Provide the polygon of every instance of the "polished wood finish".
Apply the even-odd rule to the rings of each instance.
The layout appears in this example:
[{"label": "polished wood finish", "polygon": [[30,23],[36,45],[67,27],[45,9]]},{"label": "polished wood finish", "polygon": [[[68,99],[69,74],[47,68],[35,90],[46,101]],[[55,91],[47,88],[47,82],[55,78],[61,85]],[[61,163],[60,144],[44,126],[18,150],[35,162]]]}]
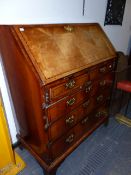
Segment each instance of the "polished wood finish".
[{"label": "polished wood finish", "polygon": [[36,25],[32,26],[28,25],[22,26],[0,26],[0,33],[1,40],[0,45],[0,49],[10,89],[20,129],[20,134],[17,135],[20,141],[35,157],[48,174],[52,175],[56,173],[56,169],[65,158],[89,135],[100,125],[108,119],[108,109],[112,83],[114,75],[113,71],[115,67],[116,54],[114,49],[110,42],[98,24],[80,24],[66,25]]},{"label": "polished wood finish", "polygon": [[[95,62],[95,64],[100,62],[103,60],[107,60],[111,58],[116,56],[115,51],[110,42],[108,41],[106,36],[98,24],[92,24],[88,25],[73,25],[74,31],[66,31],[64,27],[60,25],[54,26],[34,26],[36,27],[30,26],[16,26],[11,30],[15,30],[22,43],[29,55],[35,67],[39,73],[44,83],[48,83],[76,72],[88,67]],[[50,48],[50,53],[49,51]]]}]

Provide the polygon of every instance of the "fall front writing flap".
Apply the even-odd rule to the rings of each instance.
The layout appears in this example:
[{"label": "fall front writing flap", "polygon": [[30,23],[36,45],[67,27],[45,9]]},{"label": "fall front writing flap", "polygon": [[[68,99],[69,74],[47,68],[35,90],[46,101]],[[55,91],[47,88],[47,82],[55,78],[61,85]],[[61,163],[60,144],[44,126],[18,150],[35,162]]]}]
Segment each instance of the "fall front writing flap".
[{"label": "fall front writing flap", "polygon": [[24,46],[31,58],[34,65],[39,73],[42,80],[46,83],[50,82],[63,77],[72,73],[74,73],[97,63],[107,60],[116,56],[115,50],[106,36],[103,31],[98,24],[83,24],[81,25],[54,25],[24,26],[15,26],[14,28],[18,35]]}]

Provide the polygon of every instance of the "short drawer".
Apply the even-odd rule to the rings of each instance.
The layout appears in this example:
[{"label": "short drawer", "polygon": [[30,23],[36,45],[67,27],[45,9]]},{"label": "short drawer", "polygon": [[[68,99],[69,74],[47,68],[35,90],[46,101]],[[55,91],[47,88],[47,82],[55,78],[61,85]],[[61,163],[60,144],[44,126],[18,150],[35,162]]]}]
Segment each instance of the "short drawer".
[{"label": "short drawer", "polygon": [[87,94],[86,95],[85,90],[81,90],[73,95],[66,97],[65,98],[50,106],[46,109],[47,111],[47,115],[48,115],[51,122],[52,122],[58,119],[58,118],[68,114],[69,113],[73,110],[79,105],[83,103],[88,97],[89,99],[89,94]]},{"label": "short drawer", "polygon": [[74,110],[71,112],[66,116],[62,117],[51,125],[49,129],[50,136],[50,140],[54,140],[58,138],[66,132],[76,124],[85,116],[89,114],[93,109],[95,105],[94,102],[94,98],[90,98]]},{"label": "short drawer", "polygon": [[103,89],[101,90],[108,88],[110,88],[112,86],[113,80],[113,73],[111,73],[113,72],[109,73],[104,76],[99,80],[98,85],[98,89]]},{"label": "short drawer", "polygon": [[114,67],[114,61],[110,61],[110,62],[103,63],[100,65],[93,67],[90,72],[90,80],[93,80],[105,75],[105,74],[113,71]]},{"label": "short drawer", "polygon": [[97,94],[95,98],[95,102],[96,106],[98,106],[110,100],[111,93],[109,92],[111,91],[110,88],[102,91],[101,91],[98,93]]},{"label": "short drawer", "polygon": [[99,121],[104,118],[108,118],[109,116],[109,112],[107,104],[106,103],[104,104],[96,110],[94,117],[92,118],[94,122],[95,120],[95,122]]},{"label": "short drawer", "polygon": [[61,83],[54,85],[56,84],[52,84],[46,87],[48,88],[50,101],[53,101],[58,99],[64,96],[66,96],[78,90],[82,88],[82,87],[89,79],[89,75],[90,74],[86,73],[82,75],[77,77],[72,78],[68,78],[66,79],[62,82],[60,81]]}]

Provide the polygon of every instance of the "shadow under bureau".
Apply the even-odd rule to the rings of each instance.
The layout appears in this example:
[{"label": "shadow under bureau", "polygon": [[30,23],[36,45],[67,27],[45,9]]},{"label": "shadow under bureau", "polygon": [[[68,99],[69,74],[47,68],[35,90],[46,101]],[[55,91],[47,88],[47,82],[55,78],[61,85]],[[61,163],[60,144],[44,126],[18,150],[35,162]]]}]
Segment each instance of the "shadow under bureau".
[{"label": "shadow under bureau", "polygon": [[45,173],[51,175],[56,173],[56,170],[59,165],[81,142],[99,126],[108,120],[108,111],[115,66],[116,60],[116,53],[111,43],[99,25],[100,24],[73,24],[69,25],[65,24],[53,25],[24,25],[2,26],[0,28],[0,49],[4,66],[6,73],[13,102],[19,126],[19,132],[17,136],[21,143],[33,154],[45,171]]}]

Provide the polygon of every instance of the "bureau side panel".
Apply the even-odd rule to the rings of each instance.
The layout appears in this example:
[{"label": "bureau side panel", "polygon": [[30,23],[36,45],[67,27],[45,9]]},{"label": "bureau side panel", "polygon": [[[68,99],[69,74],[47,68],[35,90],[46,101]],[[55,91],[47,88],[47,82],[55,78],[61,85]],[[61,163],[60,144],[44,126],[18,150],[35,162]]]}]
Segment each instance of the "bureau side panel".
[{"label": "bureau side panel", "polygon": [[41,96],[40,82],[34,73],[30,63],[25,56],[21,50],[17,42],[14,38],[8,26],[1,26],[0,29],[0,48],[3,62],[11,93],[12,99],[14,104],[15,110],[19,125],[20,130],[20,134],[28,144],[38,152],[45,152],[46,150],[47,135],[44,131],[44,122],[42,117]]}]

